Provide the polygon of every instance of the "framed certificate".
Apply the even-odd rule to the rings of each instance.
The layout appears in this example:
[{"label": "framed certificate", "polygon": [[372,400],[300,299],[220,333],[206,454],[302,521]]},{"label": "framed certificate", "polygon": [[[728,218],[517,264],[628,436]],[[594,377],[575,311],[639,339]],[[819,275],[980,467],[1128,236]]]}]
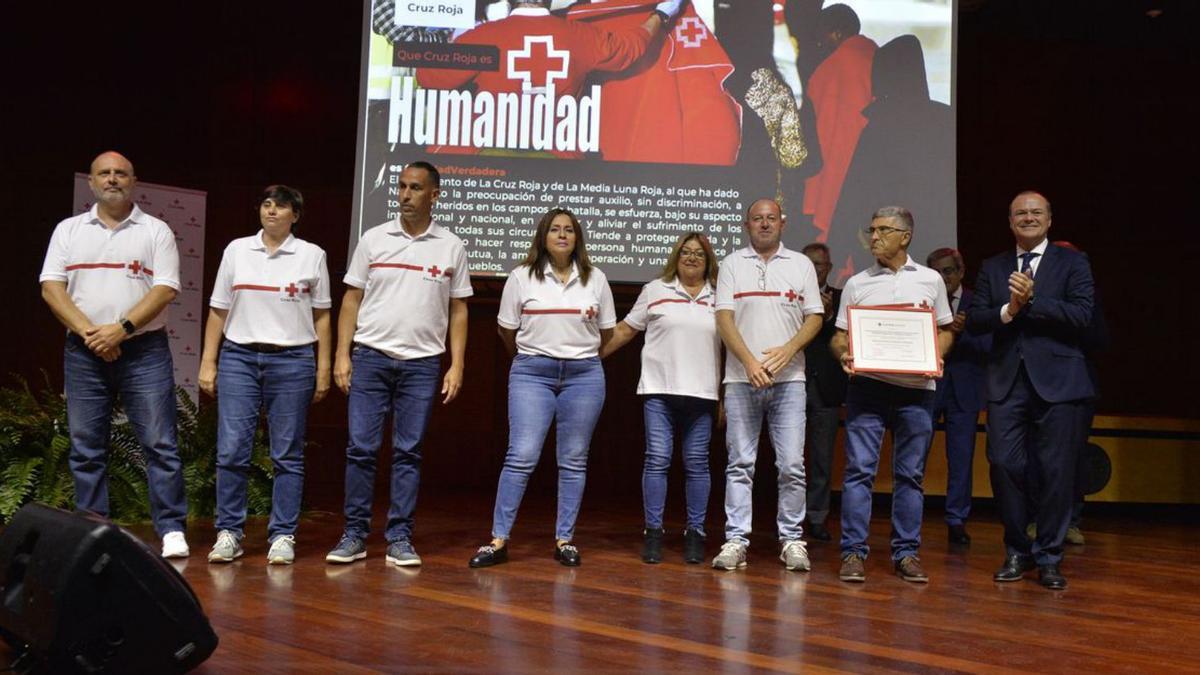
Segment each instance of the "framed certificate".
[{"label": "framed certificate", "polygon": [[848,338],[855,371],[862,372],[925,375],[941,377],[942,369],[938,356],[936,317],[932,308],[903,305],[884,306],[847,306]]}]

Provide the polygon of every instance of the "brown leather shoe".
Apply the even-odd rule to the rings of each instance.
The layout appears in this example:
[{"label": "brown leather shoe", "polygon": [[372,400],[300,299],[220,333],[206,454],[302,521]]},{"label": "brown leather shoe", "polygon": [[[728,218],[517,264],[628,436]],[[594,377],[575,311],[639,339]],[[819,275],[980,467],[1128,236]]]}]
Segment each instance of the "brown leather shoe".
[{"label": "brown leather shoe", "polygon": [[861,583],[865,581],[865,570],[864,559],[856,553],[851,553],[844,558],[839,573],[839,579],[846,582]]},{"label": "brown leather shoe", "polygon": [[917,556],[912,555],[902,558],[895,562],[895,569],[898,575],[905,581],[916,583],[928,583],[929,579],[928,575],[923,569]]}]

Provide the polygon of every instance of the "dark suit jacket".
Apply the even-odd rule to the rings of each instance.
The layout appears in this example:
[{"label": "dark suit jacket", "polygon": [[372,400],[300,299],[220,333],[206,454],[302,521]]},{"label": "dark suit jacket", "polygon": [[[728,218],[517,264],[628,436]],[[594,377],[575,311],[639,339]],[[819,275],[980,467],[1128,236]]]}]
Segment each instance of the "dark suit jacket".
[{"label": "dark suit jacket", "polygon": [[847,384],[847,377],[839,362],[833,355],[830,348],[830,342],[836,331],[835,321],[843,290],[831,287],[832,300],[831,309],[832,316],[827,316],[820,331],[805,349],[805,365],[806,377],[814,380],[824,404],[829,407],[840,406],[845,400]]},{"label": "dark suit jacket", "polygon": [[[992,341],[990,334],[973,335],[965,331],[957,337],[951,350],[945,357],[943,378],[937,382],[937,406],[942,408],[947,391],[951,391],[960,409],[966,411],[982,409],[986,403],[985,376],[986,359],[991,349]],[[962,286],[962,297],[957,311],[968,312],[972,304],[974,293]]]},{"label": "dark suit jacket", "polygon": [[988,359],[987,388],[989,402],[1002,400],[1010,390],[1023,359],[1029,377],[1039,397],[1050,404],[1087,398],[1094,394],[1081,347],[1082,334],[1092,320],[1094,288],[1090,265],[1083,254],[1050,244],[1037,268],[1033,298],[1009,324],[1001,323],[1000,308],[1009,301],[1008,276],[1018,268],[1015,247],[988,259],[983,263],[977,278],[972,306],[968,313],[967,328],[974,336],[992,332],[993,345]]}]

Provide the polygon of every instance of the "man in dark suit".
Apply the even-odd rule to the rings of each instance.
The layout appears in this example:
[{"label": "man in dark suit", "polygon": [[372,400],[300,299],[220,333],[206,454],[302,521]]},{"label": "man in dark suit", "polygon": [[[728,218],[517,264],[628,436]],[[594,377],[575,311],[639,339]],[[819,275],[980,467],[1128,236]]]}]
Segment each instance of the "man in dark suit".
[{"label": "man in dark suit", "polygon": [[810,344],[805,348],[808,448],[808,482],[807,505],[808,532],[811,538],[821,541],[832,540],[825,523],[830,507],[830,491],[833,456],[838,428],[840,408],[846,397],[847,377],[838,361],[830,351],[830,341],[836,331],[835,321],[842,291],[827,284],[828,278],[833,266],[828,246],[822,243],[813,243],[803,247],[802,252],[813,262],[825,310],[823,327]]},{"label": "man in dark suit", "polygon": [[966,270],[961,252],[952,248],[939,248],[928,255],[926,265],[940,273],[946,285],[955,321],[947,328],[957,336],[953,346],[945,359],[943,377],[938,381],[933,420],[944,419],[947,474],[945,517],[948,529],[948,539],[951,544],[969,545],[971,539],[964,526],[971,509],[973,465],[978,414],[984,405],[985,359],[991,347],[991,335],[964,335],[966,313],[972,302],[972,293],[961,284]]},{"label": "man in dark suit", "polygon": [[[1057,591],[1068,585],[1059,568],[1070,515],[1080,431],[1079,411],[1093,391],[1080,345],[1081,334],[1091,321],[1094,289],[1090,265],[1082,254],[1049,244],[1046,236],[1051,224],[1051,207],[1043,195],[1029,191],[1018,194],[1009,207],[1009,222],[1017,247],[985,260],[980,271],[966,327],[973,335],[992,333],[993,345],[988,359],[987,390],[989,404],[988,439],[991,482],[1005,528],[1006,560],[993,576],[997,582],[1017,581],[1036,565],[1040,584]],[[1031,541],[1025,532],[1030,452],[1038,465],[1037,493],[1032,495],[1038,505],[1036,539]]]}]

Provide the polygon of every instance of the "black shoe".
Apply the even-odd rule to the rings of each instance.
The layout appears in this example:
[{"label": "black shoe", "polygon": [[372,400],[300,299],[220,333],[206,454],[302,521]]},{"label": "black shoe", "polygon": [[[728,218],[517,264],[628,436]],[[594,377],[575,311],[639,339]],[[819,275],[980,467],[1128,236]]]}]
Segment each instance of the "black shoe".
[{"label": "black shoe", "polygon": [[965,526],[961,524],[952,524],[948,526],[948,540],[950,544],[967,546],[971,543],[971,538],[965,529]]},{"label": "black shoe", "polygon": [[808,531],[809,539],[819,541],[826,542],[831,541],[832,536],[827,527],[822,523],[817,523],[809,523]]},{"label": "black shoe", "polygon": [[581,565],[581,556],[577,548],[570,543],[560,545],[556,545],[554,557],[561,564],[565,566],[573,567]]},{"label": "black shoe", "polygon": [[1038,565],[1038,583],[1044,587],[1053,590],[1064,590],[1067,586],[1067,580],[1061,573],[1057,564]]},{"label": "black shoe", "polygon": [[641,556],[643,562],[649,564],[657,564],[661,562],[662,558],[662,548],[663,528],[648,528],[644,530],[644,543]]},{"label": "black shoe", "polygon": [[684,561],[689,564],[699,564],[704,562],[705,554],[705,537],[699,531],[692,529],[687,529],[684,533]]},{"label": "black shoe", "polygon": [[469,563],[469,567],[474,568],[488,567],[504,563],[508,561],[508,556],[507,545],[499,548],[489,544],[479,548],[475,556],[470,559]]},{"label": "black shoe", "polygon": [[993,580],[997,582],[1013,582],[1022,580],[1025,572],[1029,571],[1035,568],[1035,564],[1032,558],[1026,555],[1015,554],[1007,556],[1002,566],[993,574]]}]

